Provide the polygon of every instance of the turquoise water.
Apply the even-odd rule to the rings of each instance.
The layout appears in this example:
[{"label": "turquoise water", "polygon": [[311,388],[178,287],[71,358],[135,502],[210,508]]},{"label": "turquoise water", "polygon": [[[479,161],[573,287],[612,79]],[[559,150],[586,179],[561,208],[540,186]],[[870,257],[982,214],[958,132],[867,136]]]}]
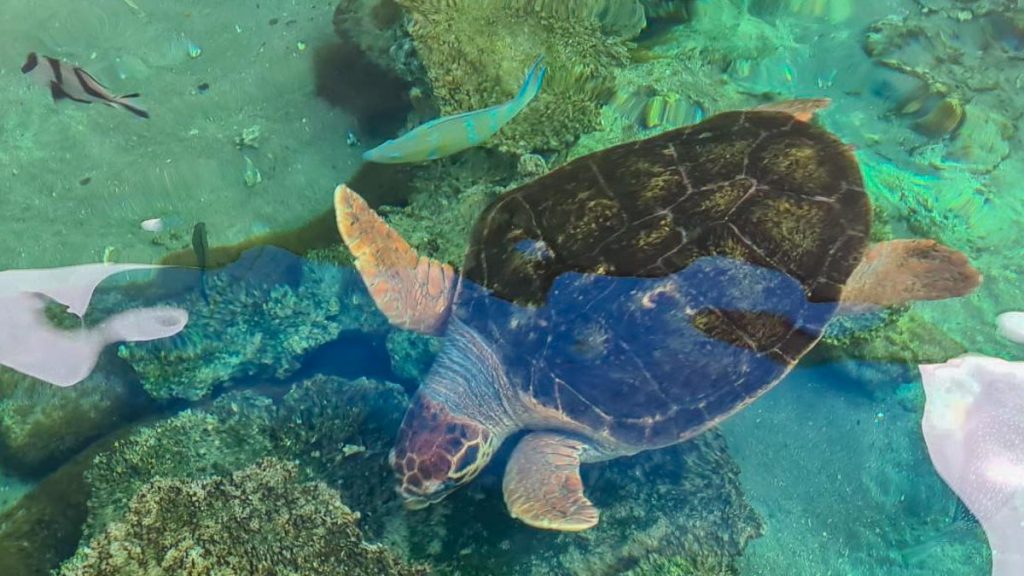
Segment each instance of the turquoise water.
[{"label": "turquoise water", "polygon": [[[1024,376],[1019,319],[1004,313],[1022,310],[1020,228],[1024,213],[1020,88],[1024,78],[1024,7],[1011,0],[740,1],[652,0],[387,0],[200,2],[11,0],[0,17],[0,209],[0,574],[87,574],[946,575],[1024,575]],[[557,513],[578,488],[600,513]],[[349,195],[336,208],[333,193],[342,182],[368,202],[366,211]],[[569,482],[558,487],[551,466],[569,452]],[[717,218],[732,223],[732,240],[707,240]],[[790,354],[803,357],[781,381]],[[584,461],[574,485],[576,448]],[[440,469],[440,492],[426,483]],[[394,138],[385,153],[363,154]],[[992,360],[954,360],[969,352]]]}]

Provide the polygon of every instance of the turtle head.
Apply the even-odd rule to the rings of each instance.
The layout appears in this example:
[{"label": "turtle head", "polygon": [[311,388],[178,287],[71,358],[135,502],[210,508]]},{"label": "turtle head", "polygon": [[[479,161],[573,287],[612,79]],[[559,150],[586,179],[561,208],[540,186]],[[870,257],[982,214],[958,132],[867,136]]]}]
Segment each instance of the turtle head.
[{"label": "turtle head", "polygon": [[443,404],[421,393],[416,396],[403,421],[396,445],[390,455],[390,461],[400,481],[399,491],[405,500],[406,508],[419,509],[441,500],[458,487],[474,478],[490,459],[499,442],[494,433],[479,421],[454,414]]}]

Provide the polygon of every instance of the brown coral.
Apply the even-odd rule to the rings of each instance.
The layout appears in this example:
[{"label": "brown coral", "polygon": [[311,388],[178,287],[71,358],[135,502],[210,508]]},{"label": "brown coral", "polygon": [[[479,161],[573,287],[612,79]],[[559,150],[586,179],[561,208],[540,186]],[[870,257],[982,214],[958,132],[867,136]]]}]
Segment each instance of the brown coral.
[{"label": "brown coral", "polygon": [[61,576],[111,575],[190,576],[221,574],[269,575],[274,574],[312,575],[343,574],[350,576],[410,576],[426,574],[426,568],[407,565],[383,547],[365,543],[356,524],[359,516],[344,505],[336,492],[321,483],[297,484],[298,467],[268,458],[229,477],[193,482],[157,479],[148,485],[133,499],[127,517],[115,523],[61,567]]}]

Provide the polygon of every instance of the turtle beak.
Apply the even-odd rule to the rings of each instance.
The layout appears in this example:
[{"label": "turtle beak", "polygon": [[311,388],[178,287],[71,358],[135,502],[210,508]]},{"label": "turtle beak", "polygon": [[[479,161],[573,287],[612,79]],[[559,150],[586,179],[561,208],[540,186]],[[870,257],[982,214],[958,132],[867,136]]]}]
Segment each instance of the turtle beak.
[{"label": "turtle beak", "polygon": [[401,486],[398,490],[403,499],[403,505],[406,510],[419,510],[441,501],[457,487],[456,483],[448,480],[437,483],[437,488],[425,492],[421,489],[415,489],[405,486]]}]

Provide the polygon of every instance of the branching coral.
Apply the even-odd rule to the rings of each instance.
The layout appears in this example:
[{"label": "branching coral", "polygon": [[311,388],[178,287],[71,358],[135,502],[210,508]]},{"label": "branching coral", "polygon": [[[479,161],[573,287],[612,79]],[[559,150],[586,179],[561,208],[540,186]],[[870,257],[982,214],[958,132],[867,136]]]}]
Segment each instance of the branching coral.
[{"label": "branching coral", "polygon": [[145,486],[132,501],[124,520],[113,524],[61,568],[62,576],[116,575],[133,576],[140,574],[186,576],[234,574],[267,575],[271,574],[373,576],[409,576],[426,574],[426,568],[409,566],[382,547],[365,543],[357,526],[359,515],[351,511],[335,492],[322,483],[298,484],[298,467],[268,458],[230,476],[190,482],[158,479]]},{"label": "branching coral", "polygon": [[301,279],[293,282],[266,281],[249,273],[252,264],[244,258],[227,268],[207,275],[206,290],[208,301],[203,301],[195,291],[187,296],[191,317],[190,325],[177,337],[157,342],[121,345],[118,353],[136,369],[148,393],[156,398],[200,399],[216,388],[243,377],[285,378],[299,368],[304,354],[336,338],[343,331],[384,332],[387,322],[376,310],[355,271],[309,262],[301,263]]}]

